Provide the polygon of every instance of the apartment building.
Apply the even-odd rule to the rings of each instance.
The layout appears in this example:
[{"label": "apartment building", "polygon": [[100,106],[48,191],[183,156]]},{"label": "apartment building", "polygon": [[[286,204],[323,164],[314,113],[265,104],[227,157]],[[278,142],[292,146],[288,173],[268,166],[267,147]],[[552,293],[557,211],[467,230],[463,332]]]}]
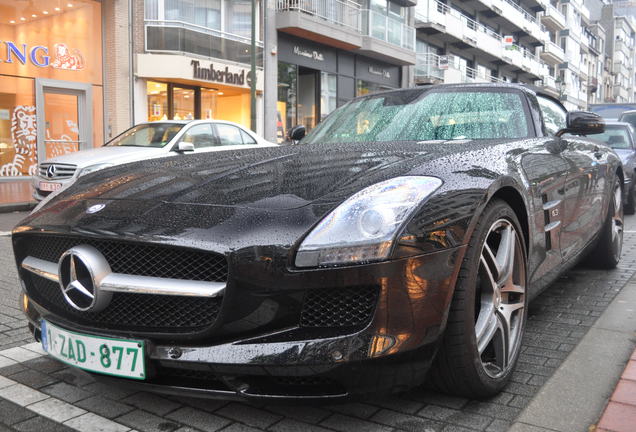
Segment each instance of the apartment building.
[{"label": "apartment building", "polygon": [[[523,0],[517,3],[510,0],[484,0],[465,2],[457,0],[442,1],[436,0],[420,0],[415,9],[415,26],[417,30],[417,63],[415,73],[415,83],[442,82],[517,82],[531,84],[540,82],[556,94],[556,84],[554,79],[550,80],[549,66],[544,57],[555,65],[562,61],[564,55],[555,43],[549,44],[549,33],[538,13],[548,7],[540,0]],[[548,21],[557,26],[563,26],[563,16],[560,22]]]},{"label": "apartment building", "polygon": [[288,129],[297,124],[304,124],[309,130],[338,106],[357,96],[379,91],[407,86],[411,83],[407,67],[416,64],[415,45],[415,28],[411,25],[413,6],[418,2],[407,0],[279,0],[275,2],[276,12],[278,71],[278,89],[276,107],[278,138],[282,139]]},{"label": "apartment building", "polygon": [[613,5],[605,5],[602,10],[601,23],[606,29],[607,33],[607,40],[612,42],[607,44],[607,51],[608,55],[611,59],[611,64],[610,69],[612,77],[610,90],[606,96],[607,101],[619,103],[634,101],[634,71],[636,35],[636,24],[632,17],[617,15]]}]

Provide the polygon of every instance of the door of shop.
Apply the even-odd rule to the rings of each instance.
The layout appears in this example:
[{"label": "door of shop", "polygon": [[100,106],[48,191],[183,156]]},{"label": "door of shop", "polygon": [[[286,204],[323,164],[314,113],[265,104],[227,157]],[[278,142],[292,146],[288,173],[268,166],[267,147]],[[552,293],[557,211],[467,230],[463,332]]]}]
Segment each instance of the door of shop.
[{"label": "door of shop", "polygon": [[36,79],[37,144],[38,162],[68,153],[94,147],[91,142],[92,132],[92,115],[88,107],[92,107],[92,90],[90,84],[46,79]]}]

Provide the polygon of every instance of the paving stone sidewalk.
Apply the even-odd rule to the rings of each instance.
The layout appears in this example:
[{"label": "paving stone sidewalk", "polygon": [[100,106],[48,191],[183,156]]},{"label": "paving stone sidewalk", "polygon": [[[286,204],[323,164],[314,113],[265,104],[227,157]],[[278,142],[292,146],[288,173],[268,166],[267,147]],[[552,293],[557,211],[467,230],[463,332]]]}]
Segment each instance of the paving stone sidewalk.
[{"label": "paving stone sidewalk", "polygon": [[[517,416],[573,349],[600,315],[633,275],[636,262],[636,231],[626,231],[622,263],[617,270],[601,271],[577,267],[561,278],[531,304],[526,334],[519,363],[510,383],[502,394],[488,400],[476,401],[436,393],[423,387],[402,394],[332,406],[301,406],[256,404],[159,396],[106,386],[75,375],[66,366],[40,355],[30,358],[29,350],[37,351],[36,345],[30,345],[26,355],[22,348],[16,348],[22,356],[20,361],[6,357],[7,350],[33,342],[17,305],[18,283],[8,237],[0,237],[0,388],[0,430],[40,431],[45,430],[85,430],[126,431],[130,429],[141,431],[181,432],[192,431],[299,431],[308,432],[331,431],[408,431],[433,432],[506,431]],[[65,412],[63,421],[55,421],[48,418],[56,415],[56,408]],[[2,391],[4,378],[4,388],[21,389],[22,399],[14,397],[14,392]]]}]

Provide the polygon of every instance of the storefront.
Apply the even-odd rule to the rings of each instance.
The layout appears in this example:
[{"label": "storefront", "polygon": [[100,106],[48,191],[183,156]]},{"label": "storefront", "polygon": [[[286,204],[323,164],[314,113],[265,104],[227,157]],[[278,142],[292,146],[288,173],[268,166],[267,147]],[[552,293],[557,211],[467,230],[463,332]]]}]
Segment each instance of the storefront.
[{"label": "storefront", "polygon": [[401,67],[393,65],[300,38],[296,38],[279,33],[278,38],[278,56],[279,60],[278,73],[278,138],[280,142],[289,128],[297,124],[305,125],[308,131],[337,107],[357,96],[384,90],[399,88],[401,83]]},{"label": "storefront", "polygon": [[0,204],[30,198],[28,182],[20,181],[36,173],[38,163],[48,158],[103,144],[102,45],[101,18],[101,2],[89,0],[32,0],[28,1],[0,0]]},{"label": "storefront", "polygon": [[[139,98],[135,111],[137,119],[151,121],[171,119],[179,120],[202,119],[216,119],[232,121],[250,128],[250,94],[251,76],[249,66],[220,60],[196,58],[182,55],[162,54],[138,54],[137,59],[137,70],[136,75],[139,79],[137,84],[145,97]],[[262,69],[257,68],[257,106],[260,102],[262,90]]]}]

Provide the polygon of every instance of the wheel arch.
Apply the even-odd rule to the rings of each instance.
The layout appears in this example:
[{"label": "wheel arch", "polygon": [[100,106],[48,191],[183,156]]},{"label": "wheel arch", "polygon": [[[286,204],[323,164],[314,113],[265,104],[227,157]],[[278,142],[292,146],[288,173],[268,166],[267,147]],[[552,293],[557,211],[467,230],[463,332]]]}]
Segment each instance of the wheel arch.
[{"label": "wheel arch", "polygon": [[520,192],[512,186],[508,185],[500,188],[493,193],[487,201],[486,205],[494,199],[500,199],[508,204],[516,214],[522,229],[524,237],[524,241],[527,254],[530,242],[529,233],[529,218],[526,204]]}]

